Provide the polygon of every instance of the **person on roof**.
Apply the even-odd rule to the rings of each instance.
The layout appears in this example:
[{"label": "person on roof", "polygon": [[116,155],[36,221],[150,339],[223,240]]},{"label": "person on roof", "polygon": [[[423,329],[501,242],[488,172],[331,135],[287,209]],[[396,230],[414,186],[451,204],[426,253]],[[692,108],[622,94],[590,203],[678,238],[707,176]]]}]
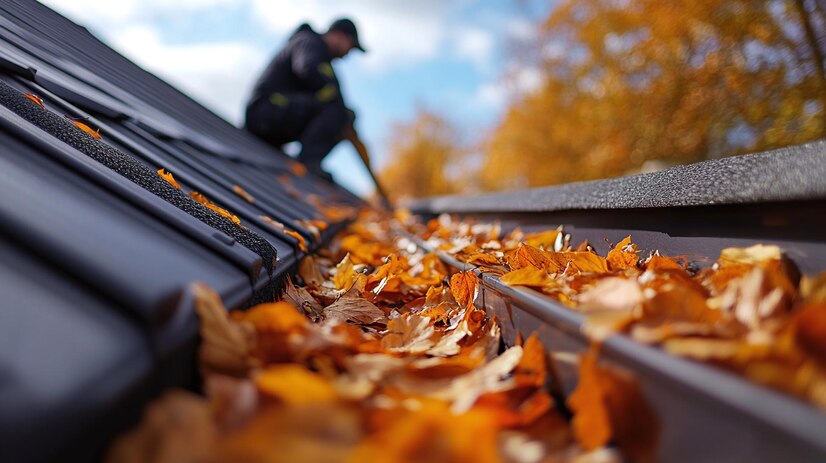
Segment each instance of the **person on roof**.
[{"label": "person on roof", "polygon": [[329,179],[331,175],[321,169],[321,162],[337,143],[353,132],[355,113],[346,106],[340,91],[340,86],[332,65],[332,60],[345,57],[351,49],[365,50],[360,43],[356,27],[350,19],[342,18],[333,22],[325,33],[319,34],[307,24],[303,24],[292,34],[287,43],[272,60],[257,81],[246,108],[244,128],[265,141],[278,147],[290,142],[299,141],[302,149],[297,157],[310,171]]}]

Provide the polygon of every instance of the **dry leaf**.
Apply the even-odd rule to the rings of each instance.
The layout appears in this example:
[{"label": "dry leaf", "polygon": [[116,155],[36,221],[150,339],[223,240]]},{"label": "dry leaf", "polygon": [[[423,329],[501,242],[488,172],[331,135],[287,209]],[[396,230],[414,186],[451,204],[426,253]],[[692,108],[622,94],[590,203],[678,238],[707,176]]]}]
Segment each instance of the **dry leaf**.
[{"label": "dry leaf", "polygon": [[251,356],[251,350],[255,343],[255,336],[254,327],[248,324],[240,323],[230,320],[218,294],[204,284],[196,283],[190,287],[195,299],[194,305],[200,320],[200,330],[201,344],[199,348],[199,361],[202,374],[219,373],[236,377],[245,377],[253,367],[258,366],[258,361]]},{"label": "dry leaf", "polygon": [[289,164],[289,166],[290,170],[297,176],[302,177],[306,175],[307,171],[306,167],[302,163],[298,162],[293,162]]},{"label": "dry leaf", "polygon": [[336,289],[346,291],[350,290],[354,286],[360,275],[355,269],[348,252],[348,254],[337,264],[335,273],[332,280]]},{"label": "dry leaf", "polygon": [[23,96],[34,102],[42,108],[45,109],[45,106],[43,100],[39,97],[35,95],[28,93],[24,93]]},{"label": "dry leaf", "polygon": [[386,317],[383,311],[374,304],[360,297],[347,297],[345,296],[340,298],[330,306],[326,307],[323,311],[325,318],[366,325],[376,323],[382,323],[386,322]]},{"label": "dry leaf", "polygon": [[303,258],[299,263],[298,273],[306,285],[318,288],[323,284],[324,278],[320,271],[315,258],[311,254]]},{"label": "dry leaf", "polygon": [[459,305],[463,307],[470,308],[473,304],[478,294],[479,288],[479,281],[477,275],[471,270],[463,272],[458,272],[451,277],[450,284],[450,288],[454,298]]},{"label": "dry leaf", "polygon": [[284,298],[288,302],[292,303],[296,307],[302,309],[305,315],[309,317],[313,321],[319,321],[323,310],[321,306],[304,287],[296,287],[288,277],[285,287]]},{"label": "dry leaf", "polygon": [[800,309],[795,316],[794,326],[796,339],[802,348],[820,362],[826,364],[826,304],[822,304],[806,306]]},{"label": "dry leaf", "polygon": [[103,460],[107,463],[202,463],[209,460],[212,454],[217,434],[212,417],[212,411],[208,402],[195,394],[177,390],[172,390],[148,406],[144,413],[140,424],[134,429],[116,439]]},{"label": "dry leaf", "polygon": [[90,127],[86,124],[77,120],[71,119],[70,118],[70,122],[87,134],[96,139],[102,139],[102,136],[100,134],[100,129],[95,130]]},{"label": "dry leaf", "polygon": [[166,171],[163,167],[157,171],[158,175],[178,190],[182,190],[180,186],[174,178],[171,172]]},{"label": "dry leaf", "polygon": [[255,201],[253,197],[248,193],[239,185],[233,185],[233,192],[245,200],[250,203],[254,203]]},{"label": "dry leaf", "polygon": [[270,365],[255,377],[255,383],[258,389],[267,397],[276,399],[288,405],[301,405],[330,402],[336,400],[337,396],[335,389],[325,378],[299,365],[293,364]]},{"label": "dry leaf", "polygon": [[356,447],[362,436],[361,416],[352,407],[331,403],[300,405],[264,408],[241,430],[222,439],[209,460],[215,463],[287,463],[302,462],[325,463],[339,463],[346,460]]},{"label": "dry leaf", "polygon": [[284,229],[285,234],[294,238],[297,240],[297,245],[301,251],[307,253],[308,249],[306,241],[304,237],[300,234],[294,230]]},{"label": "dry leaf", "polygon": [[499,278],[501,282],[511,286],[525,286],[538,288],[553,285],[554,281],[544,269],[540,269],[532,266],[528,266],[506,273]]},{"label": "dry leaf", "polygon": [[382,337],[381,342],[382,348],[392,352],[403,352],[416,354],[425,352],[432,347],[434,343],[431,338],[435,331],[434,327],[430,324],[430,319],[414,315],[392,319],[387,323],[387,333]]},{"label": "dry leaf", "polygon": [[196,191],[191,191],[189,194],[190,197],[204,206],[222,216],[228,219],[238,226],[242,226],[239,218],[228,211],[213,203],[202,194]]},{"label": "dry leaf", "polygon": [[580,356],[579,371],[579,383],[567,401],[574,414],[572,425],[575,437],[585,450],[593,450],[604,446],[613,441],[627,456],[637,461],[653,461],[656,441],[658,436],[658,426],[656,418],[643,399],[634,379],[630,376],[599,365],[594,350]]},{"label": "dry leaf", "polygon": [[616,245],[616,247],[610,251],[606,257],[606,259],[608,266],[611,270],[622,270],[630,268],[635,268],[638,260],[636,245],[631,243],[631,237],[629,236]]}]

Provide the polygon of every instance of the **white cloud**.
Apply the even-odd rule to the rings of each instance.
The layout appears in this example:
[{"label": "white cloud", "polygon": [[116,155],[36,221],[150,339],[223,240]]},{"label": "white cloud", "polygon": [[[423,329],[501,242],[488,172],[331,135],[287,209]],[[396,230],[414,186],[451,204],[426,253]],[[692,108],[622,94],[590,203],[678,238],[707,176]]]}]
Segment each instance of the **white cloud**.
[{"label": "white cloud", "polygon": [[523,95],[529,94],[539,89],[543,82],[543,78],[542,71],[537,68],[524,68],[515,73],[509,78],[501,78],[483,83],[476,89],[473,100],[478,105],[488,110],[497,111],[504,110],[506,104],[513,99]]},{"label": "white cloud", "polygon": [[89,26],[97,30],[106,30],[118,25],[138,20],[160,14],[190,14],[198,10],[211,8],[223,5],[232,5],[235,0],[81,0],[40,0],[40,2],[81,24]]},{"label": "white cloud", "polygon": [[415,2],[402,2],[379,0],[366,0],[346,4],[336,0],[307,0],[303,2],[263,0],[251,0],[255,16],[275,32],[283,34],[289,32],[302,22],[309,22],[316,30],[323,31],[337,17],[350,17],[357,24],[360,40],[369,53],[358,60],[366,69],[379,72],[395,66],[407,66],[436,57],[442,50],[449,31],[447,2],[436,0],[422,0]]},{"label": "white cloud", "polygon": [[162,42],[160,32],[150,27],[137,25],[126,28],[111,38],[112,46],[131,58],[138,64],[158,75],[189,94],[231,122],[238,124],[242,121],[243,103],[247,97],[256,76],[245,72],[238,72],[239,69],[257,69],[262,67],[265,57],[251,45],[241,42],[229,42],[179,45],[170,45]]},{"label": "white cloud", "polygon": [[457,53],[459,57],[467,59],[474,63],[478,70],[483,72],[491,69],[495,44],[495,40],[492,33],[481,28],[465,27],[459,27],[454,32],[453,37]]},{"label": "white cloud", "polygon": [[530,20],[526,18],[510,18],[506,23],[506,32],[513,39],[521,41],[528,41],[535,38],[538,33],[538,25],[534,20]]}]

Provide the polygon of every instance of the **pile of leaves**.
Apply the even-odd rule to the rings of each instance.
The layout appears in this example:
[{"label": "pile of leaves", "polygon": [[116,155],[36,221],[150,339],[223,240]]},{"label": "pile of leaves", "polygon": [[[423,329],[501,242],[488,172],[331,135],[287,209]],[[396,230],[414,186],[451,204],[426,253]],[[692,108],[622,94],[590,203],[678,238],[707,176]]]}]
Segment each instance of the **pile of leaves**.
[{"label": "pile of leaves", "polygon": [[622,332],[641,342],[659,346],[670,353],[710,363],[738,373],[754,381],[795,395],[826,408],[826,274],[802,278],[793,262],[784,255],[779,247],[770,245],[723,249],[712,267],[696,270],[685,259],[662,256],[657,251],[643,257],[630,236],[616,244],[605,257],[596,254],[587,241],[574,246],[570,236],[561,229],[530,233],[517,229],[504,235],[497,224],[474,224],[443,216],[422,226],[407,219],[406,227],[425,237],[427,248],[447,253],[508,285],[532,288],[584,315],[584,331],[597,342],[613,333]]},{"label": "pile of leaves", "polygon": [[479,462],[620,461],[626,456],[642,462],[653,458],[657,432],[656,420],[630,376],[598,363],[596,349],[580,356],[580,384],[567,401],[554,386],[554,364],[537,336],[520,337],[511,347],[503,344],[498,321],[476,305],[480,282],[474,271],[451,272],[434,253],[426,253],[399,234],[394,221],[369,211],[320,254],[304,258],[299,266],[296,284],[288,283],[282,300],[228,313],[217,294],[204,285],[194,285],[202,339],[199,356],[205,395],[173,390],[148,407],[141,424],[115,441],[107,456],[107,462],[259,462],[268,461]]}]

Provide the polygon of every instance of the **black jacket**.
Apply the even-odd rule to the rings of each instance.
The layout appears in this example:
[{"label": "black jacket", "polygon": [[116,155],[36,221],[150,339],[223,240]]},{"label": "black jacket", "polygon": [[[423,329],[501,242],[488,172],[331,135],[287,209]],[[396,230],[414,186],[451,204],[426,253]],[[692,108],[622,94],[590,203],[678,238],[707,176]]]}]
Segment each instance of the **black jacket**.
[{"label": "black jacket", "polygon": [[321,103],[335,102],[344,105],[339,84],[331,64],[331,58],[326,44],[320,35],[307,24],[303,24],[293,33],[288,42],[272,60],[256,83],[248,106],[266,98],[274,102],[281,98],[273,94],[289,95],[295,93],[303,93],[312,94]]}]

